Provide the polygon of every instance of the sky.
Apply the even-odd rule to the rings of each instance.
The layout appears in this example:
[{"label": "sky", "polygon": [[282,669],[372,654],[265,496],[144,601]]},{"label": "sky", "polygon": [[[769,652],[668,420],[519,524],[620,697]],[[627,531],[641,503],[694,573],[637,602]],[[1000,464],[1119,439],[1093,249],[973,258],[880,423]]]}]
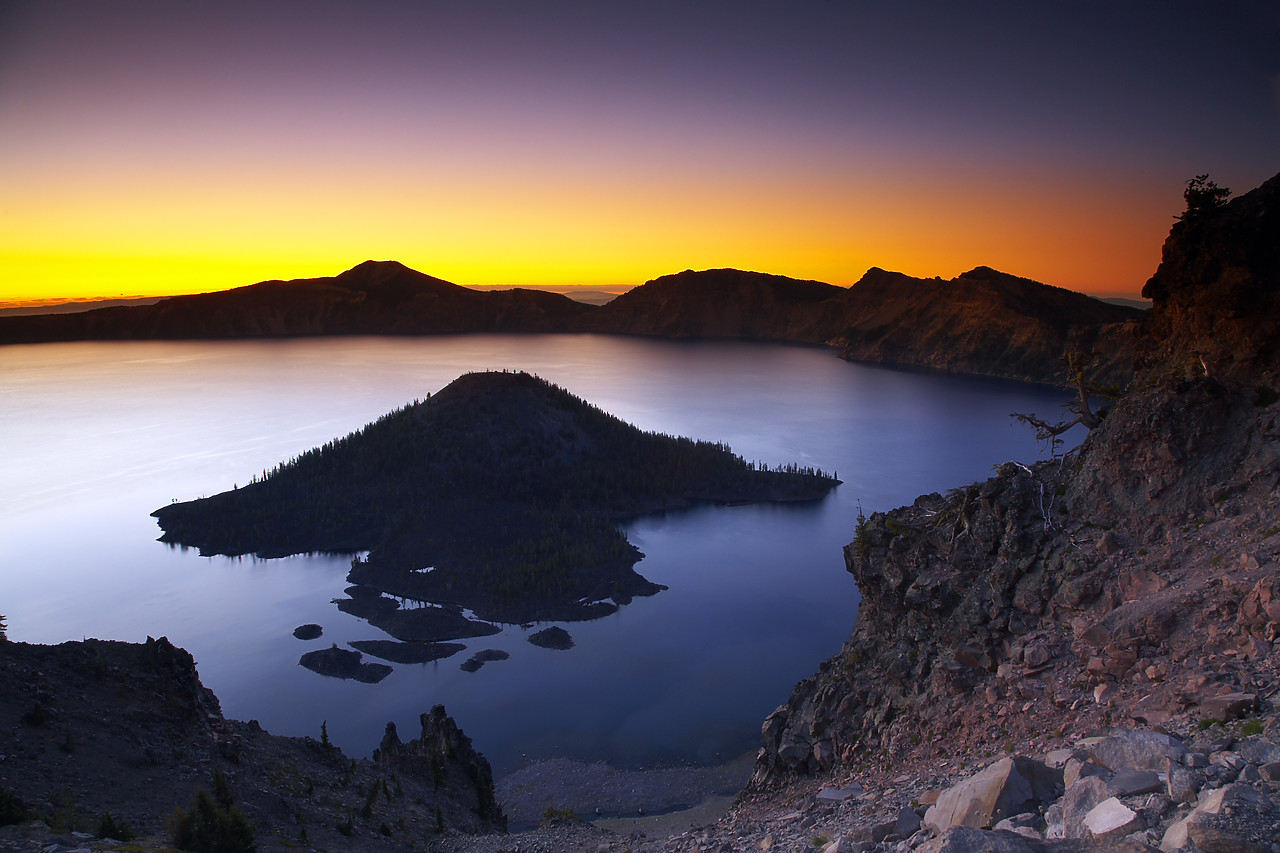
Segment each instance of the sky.
[{"label": "sky", "polygon": [[169,294],[223,289],[267,279],[333,275],[366,259],[392,259],[459,284],[628,286],[687,268],[734,267],[850,285],[871,266],[947,279],[979,264],[1085,292],[1135,295],[1156,265],[1187,179],[1201,172],[1242,193],[1280,171],[1280,2],[1141,0],[1060,3],[821,0],[532,0],[235,2],[0,0],[0,301]]}]

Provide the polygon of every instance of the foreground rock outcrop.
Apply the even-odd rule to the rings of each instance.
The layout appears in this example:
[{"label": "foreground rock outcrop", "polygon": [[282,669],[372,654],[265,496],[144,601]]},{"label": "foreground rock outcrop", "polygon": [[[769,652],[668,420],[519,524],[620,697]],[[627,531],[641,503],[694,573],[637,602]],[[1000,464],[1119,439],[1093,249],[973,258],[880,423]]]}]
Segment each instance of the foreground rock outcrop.
[{"label": "foreground rock outcrop", "polygon": [[[768,719],[752,791],[760,797],[809,777],[883,778],[887,773],[946,768],[950,755],[1035,754],[1120,727],[1160,727],[1188,739],[1203,727],[1243,717],[1269,737],[1252,747],[1269,759],[1277,738],[1272,697],[1280,688],[1276,657],[1280,633],[1280,426],[1280,175],[1249,194],[1174,227],[1147,290],[1154,307],[1138,333],[1138,374],[1132,387],[1075,454],[1033,466],[1008,463],[991,479],[863,520],[844,556],[863,596],[850,642]],[[1081,837],[1131,837],[1155,845],[1172,826],[1217,826],[1224,822],[1193,791],[1256,783],[1250,791],[1219,795],[1248,806],[1263,824],[1274,812],[1276,792],[1257,765],[1242,758],[1220,764],[1212,751],[1188,767],[1178,759],[1189,750],[1178,741],[1153,758],[1073,756],[1099,775],[1065,780],[1072,813],[1083,818],[1107,802]],[[1143,814],[1106,787],[1121,771],[1162,775],[1164,806]],[[1247,849],[1193,839],[1164,848]],[[1275,829],[1263,833],[1262,850],[1280,841]]]},{"label": "foreground rock outcrop", "polygon": [[162,638],[138,644],[90,640],[45,646],[0,641],[0,810],[1,824],[43,820],[42,829],[9,831],[2,839],[9,848],[29,837],[37,850],[49,848],[51,832],[82,849],[108,816],[140,836],[133,849],[157,849],[171,846],[168,823],[176,808],[188,808],[198,790],[216,790],[222,778],[234,806],[246,816],[260,850],[321,849],[401,850],[448,832],[489,832],[505,830],[505,819],[496,804],[488,765],[439,705],[423,717],[423,736],[398,752],[384,748],[378,761],[351,759],[322,739],[281,737],[267,733],[254,721],[242,722],[223,718],[216,696],[201,685],[191,655]]}]

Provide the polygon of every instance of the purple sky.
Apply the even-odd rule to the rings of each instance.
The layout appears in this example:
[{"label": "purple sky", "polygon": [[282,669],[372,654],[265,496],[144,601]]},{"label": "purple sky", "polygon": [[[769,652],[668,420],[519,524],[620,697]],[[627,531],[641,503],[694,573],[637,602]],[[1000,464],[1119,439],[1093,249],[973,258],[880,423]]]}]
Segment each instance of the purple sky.
[{"label": "purple sky", "polygon": [[234,286],[261,278],[333,273],[369,257],[392,257],[464,284],[632,284],[686,267],[734,266],[850,284],[873,264],[918,275],[953,275],[981,263],[1076,289],[1135,292],[1151,272],[1186,179],[1203,171],[1241,192],[1280,169],[1280,4],[1256,2],[967,3],[759,2],[365,2],[229,3],[32,1],[0,4],[0,296],[138,293]]}]

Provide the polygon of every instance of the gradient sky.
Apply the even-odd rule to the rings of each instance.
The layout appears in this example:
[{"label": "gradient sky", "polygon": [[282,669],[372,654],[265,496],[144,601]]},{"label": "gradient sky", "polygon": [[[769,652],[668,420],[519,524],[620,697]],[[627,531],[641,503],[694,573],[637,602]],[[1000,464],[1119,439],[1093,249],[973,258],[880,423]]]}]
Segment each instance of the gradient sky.
[{"label": "gradient sky", "polygon": [[139,295],[221,289],[264,279],[334,274],[368,258],[393,259],[459,284],[630,285],[685,268],[737,267],[849,285],[873,265],[917,275],[951,277],[980,263],[1079,291],[1135,294],[1153,270],[1187,178],[1203,171],[1240,193],[1280,171],[1280,3],[1151,0],[1057,3],[882,3],[824,0],[338,2],[0,1],[0,298]]}]

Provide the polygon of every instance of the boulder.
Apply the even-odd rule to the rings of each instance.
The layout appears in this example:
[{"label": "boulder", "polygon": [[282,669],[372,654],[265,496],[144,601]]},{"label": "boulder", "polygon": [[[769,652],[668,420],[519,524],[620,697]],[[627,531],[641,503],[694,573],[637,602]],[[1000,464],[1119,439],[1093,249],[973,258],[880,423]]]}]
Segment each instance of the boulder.
[{"label": "boulder", "polygon": [[1084,756],[1076,750],[1065,748],[1049,751],[1044,758],[1044,763],[1053,768],[1064,768],[1072,758],[1080,758]]},{"label": "boulder", "polygon": [[882,819],[868,826],[857,827],[851,830],[847,838],[856,844],[878,844],[897,831],[897,819]]},{"label": "boulder", "polygon": [[1202,780],[1198,774],[1179,763],[1170,761],[1166,770],[1166,793],[1173,802],[1189,804],[1196,802],[1196,797],[1202,785]]},{"label": "boulder", "polygon": [[1067,791],[1061,802],[1064,838],[1086,838],[1091,835],[1084,825],[1084,819],[1096,806],[1110,798],[1105,782],[1100,778],[1095,776],[1081,779]]},{"label": "boulder", "polygon": [[1159,771],[1163,769],[1167,759],[1180,761],[1187,750],[1180,742],[1171,736],[1154,732],[1117,729],[1091,746],[1089,750],[1092,759],[1103,766],[1114,771],[1124,768]]},{"label": "boulder", "polygon": [[1114,796],[1098,804],[1086,814],[1081,824],[1090,837],[1109,840],[1120,838],[1145,828],[1145,822],[1140,815],[1130,809]]},{"label": "boulder", "polygon": [[1033,839],[1043,839],[1044,835],[1038,828],[1046,823],[1037,812],[1028,812],[1002,820],[993,827],[998,831],[1008,831]]},{"label": "boulder", "polygon": [[1112,775],[1111,771],[1093,761],[1076,759],[1069,760],[1064,768],[1064,786],[1069,790],[1079,779],[1091,777],[1099,777],[1105,779]]},{"label": "boulder", "polygon": [[954,826],[987,827],[1004,818],[1037,808],[1040,804],[1057,798],[1062,787],[1062,772],[1030,758],[1017,756],[999,760],[978,773],[957,783],[940,794],[936,803],[925,812],[924,825],[939,835]]},{"label": "boulder", "polygon": [[1114,797],[1125,797],[1148,793],[1153,793],[1164,788],[1165,784],[1156,772],[1147,770],[1136,770],[1132,768],[1123,768],[1114,774],[1107,782],[1107,790]]},{"label": "boulder", "polygon": [[1255,708],[1257,703],[1257,698],[1255,694],[1243,693],[1231,693],[1220,696],[1209,698],[1202,701],[1199,706],[1202,718],[1212,720],[1224,722],[1241,717]]},{"label": "boulder", "polygon": [[896,819],[895,833],[905,838],[910,837],[922,827],[922,820],[915,810],[907,806],[905,806],[900,809]]}]

